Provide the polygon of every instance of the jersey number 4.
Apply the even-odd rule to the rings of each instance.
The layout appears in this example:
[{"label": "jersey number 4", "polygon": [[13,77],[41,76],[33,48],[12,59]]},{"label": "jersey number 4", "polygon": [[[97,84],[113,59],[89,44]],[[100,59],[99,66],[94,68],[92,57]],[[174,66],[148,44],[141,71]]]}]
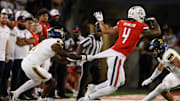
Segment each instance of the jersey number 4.
[{"label": "jersey number 4", "polygon": [[122,42],[124,45],[129,36],[131,29],[132,28],[129,28],[125,27],[123,33],[122,38],[123,36],[124,40]]}]

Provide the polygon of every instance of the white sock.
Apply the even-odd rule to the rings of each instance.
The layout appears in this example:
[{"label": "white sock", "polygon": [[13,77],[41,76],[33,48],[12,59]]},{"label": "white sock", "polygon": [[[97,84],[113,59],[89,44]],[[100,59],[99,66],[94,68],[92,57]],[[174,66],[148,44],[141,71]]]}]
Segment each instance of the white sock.
[{"label": "white sock", "polygon": [[109,86],[99,89],[95,92],[89,95],[88,94],[89,99],[95,99],[103,96],[108,95],[116,91],[117,89],[117,88],[112,86]]},{"label": "white sock", "polygon": [[165,85],[161,84],[160,84],[149,94],[147,94],[149,95],[145,97],[142,101],[151,101],[153,99],[166,89]]},{"label": "white sock", "polygon": [[22,85],[15,91],[14,92],[14,97],[17,98],[18,98],[20,94],[38,85],[42,82],[40,81],[29,80],[27,81]]},{"label": "white sock", "polygon": [[108,81],[106,79],[106,81],[99,84],[95,86],[95,92],[97,90],[108,86]]}]

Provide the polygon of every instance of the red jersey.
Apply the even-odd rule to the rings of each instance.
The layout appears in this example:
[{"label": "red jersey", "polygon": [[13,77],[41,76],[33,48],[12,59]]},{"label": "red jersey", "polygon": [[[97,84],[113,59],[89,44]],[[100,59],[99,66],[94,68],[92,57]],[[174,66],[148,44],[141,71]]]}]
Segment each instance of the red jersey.
[{"label": "red jersey", "polygon": [[143,29],[148,29],[148,28],[147,24],[136,21],[135,22],[131,22],[127,20],[120,20],[118,23],[118,28],[119,36],[116,42],[112,47],[112,49],[113,49],[124,54],[127,58],[128,56],[134,49],[140,38],[140,34],[145,30]]},{"label": "red jersey", "polygon": [[40,22],[40,23],[42,27],[43,32],[43,36],[46,40],[48,32],[47,31],[50,27],[50,26],[47,22],[46,24],[42,22]]},{"label": "red jersey", "polygon": [[32,35],[35,40],[35,43],[32,45],[35,46],[39,44],[39,35],[35,33],[33,33],[31,32]]}]

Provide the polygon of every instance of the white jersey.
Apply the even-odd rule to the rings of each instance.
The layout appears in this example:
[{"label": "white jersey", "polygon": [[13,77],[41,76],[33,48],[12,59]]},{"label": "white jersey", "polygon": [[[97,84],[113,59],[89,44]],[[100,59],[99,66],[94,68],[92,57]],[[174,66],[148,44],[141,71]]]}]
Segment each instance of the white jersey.
[{"label": "white jersey", "polygon": [[6,50],[6,46],[7,42],[9,39],[10,30],[7,26],[3,27],[0,26],[0,61],[5,61],[5,55],[6,51],[4,50]]},{"label": "white jersey", "polygon": [[14,60],[14,55],[15,49],[17,38],[17,34],[16,30],[12,29],[10,32],[9,41],[10,39],[9,43],[8,52],[8,56],[10,60]]},{"label": "white jersey", "polygon": [[168,70],[172,73],[176,75],[178,77],[180,77],[180,68],[175,66],[175,65],[171,63],[175,58],[176,56],[180,61],[180,57],[178,53],[174,50],[170,48],[166,50],[162,57],[162,59],[158,58],[158,61],[165,66],[167,70]]},{"label": "white jersey", "polygon": [[[27,56],[28,53],[30,48],[30,45],[28,45],[20,46],[16,44],[15,47],[14,59],[22,59]],[[17,27],[15,27],[14,30],[16,31],[17,35],[16,37],[27,39],[33,38],[32,34],[26,29],[22,30],[21,30]]]},{"label": "white jersey", "polygon": [[25,57],[24,60],[25,61],[32,64],[40,65],[46,61],[48,59],[54,56],[55,54],[56,53],[52,50],[51,46],[54,44],[57,44],[61,46],[62,48],[63,42],[61,39],[57,38],[52,38],[50,39],[46,39],[44,40],[35,47],[31,49],[31,50],[28,55],[28,56]]}]

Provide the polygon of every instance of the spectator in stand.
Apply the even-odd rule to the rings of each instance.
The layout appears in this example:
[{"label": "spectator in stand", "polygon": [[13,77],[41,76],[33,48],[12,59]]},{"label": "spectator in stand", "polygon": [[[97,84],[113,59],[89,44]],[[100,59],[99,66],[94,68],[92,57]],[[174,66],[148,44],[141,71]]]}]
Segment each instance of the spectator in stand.
[{"label": "spectator in stand", "polygon": [[37,31],[39,31],[38,27],[39,29],[41,27],[39,23],[38,24],[37,20],[34,20],[31,27],[30,31],[32,35],[36,42],[32,45],[35,46],[39,44],[39,35],[37,33],[40,33]]},{"label": "spectator in stand", "polygon": [[3,98],[8,96],[7,91],[6,91],[8,86],[6,80],[7,82],[7,78],[4,78],[4,75],[6,75],[5,61],[6,62],[10,61],[8,59],[8,50],[9,38],[10,30],[7,25],[8,21],[8,14],[9,14],[7,10],[6,9],[2,9],[1,13],[0,14],[0,45],[1,43],[0,50],[0,100],[4,101],[3,100],[5,99]]},{"label": "spectator in stand", "polygon": [[14,4],[10,1],[12,0],[1,0],[0,3],[0,7],[5,8],[15,9],[14,8]]},{"label": "spectator in stand", "polygon": [[40,24],[36,21],[35,20],[33,17],[27,17],[26,20],[26,27],[28,30],[29,31],[30,31],[34,39],[35,39],[35,43],[32,45],[35,46],[39,43],[39,35],[36,33],[38,33],[38,29],[40,26]]},{"label": "spectator in stand", "polygon": [[176,36],[175,48],[178,53],[180,53],[180,30],[179,30]]},{"label": "spectator in stand", "polygon": [[28,0],[15,0],[16,9],[20,10],[24,10],[26,7]]},{"label": "spectator in stand", "polygon": [[84,38],[81,34],[81,32],[79,26],[75,25],[73,28],[72,35],[72,37],[71,37],[65,41],[65,46],[66,50],[72,52],[76,52],[76,50],[78,46],[79,43],[80,45],[80,40],[81,42]]},{"label": "spectator in stand", "polygon": [[[35,42],[35,41],[30,32],[26,29],[25,24],[25,20],[24,16],[19,16],[17,19],[18,23],[17,27],[14,28],[17,33],[17,39],[15,49],[15,54],[12,72],[11,87],[11,89],[9,90],[13,91],[17,89],[20,85],[21,84],[21,80],[24,80],[25,77],[21,76],[22,72],[23,72],[21,68],[21,63],[23,59],[28,53],[30,49],[30,45],[34,44]],[[23,95],[18,98],[25,100],[30,99],[26,96]]]},{"label": "spectator in stand", "polygon": [[51,20],[50,18],[49,23],[50,27],[61,26],[62,26],[62,24],[60,20],[61,20],[61,15],[57,9],[52,9],[50,12]]},{"label": "spectator in stand", "polygon": [[[9,44],[8,51],[8,56],[9,60],[10,61],[6,62],[5,67],[6,68],[3,76],[4,76],[3,78],[7,80],[3,82],[5,83],[4,84],[7,86],[5,87],[4,88],[6,92],[6,96],[7,95],[8,83],[10,75],[10,73],[13,67],[14,55],[15,47],[16,43],[17,33],[14,29],[14,23],[13,14],[12,10],[7,8],[7,9],[9,12],[8,17],[9,21],[7,25],[10,29],[9,41],[10,39],[8,46]],[[7,100],[6,98],[2,101]]]},{"label": "spectator in stand", "polygon": [[41,24],[42,28],[42,32],[39,36],[40,41],[41,41],[47,38],[47,31],[50,27],[48,23],[48,20],[49,16],[48,18],[49,12],[48,10],[43,8],[44,9],[40,9],[38,12],[39,23]]},{"label": "spectator in stand", "polygon": [[173,48],[175,47],[176,43],[176,37],[173,33],[173,31],[171,27],[169,27],[166,23],[163,27],[163,35],[164,33],[163,38],[166,42],[168,47]]}]

